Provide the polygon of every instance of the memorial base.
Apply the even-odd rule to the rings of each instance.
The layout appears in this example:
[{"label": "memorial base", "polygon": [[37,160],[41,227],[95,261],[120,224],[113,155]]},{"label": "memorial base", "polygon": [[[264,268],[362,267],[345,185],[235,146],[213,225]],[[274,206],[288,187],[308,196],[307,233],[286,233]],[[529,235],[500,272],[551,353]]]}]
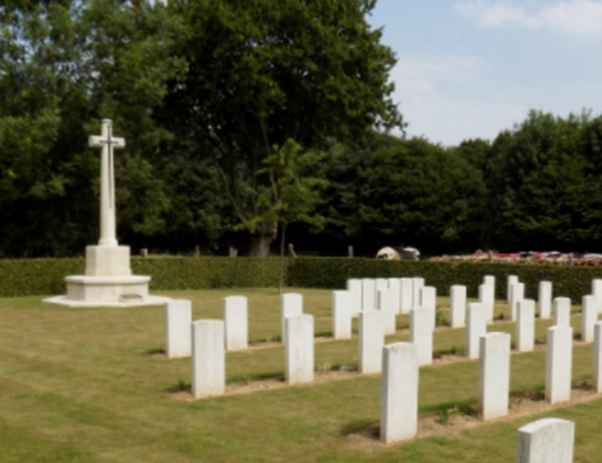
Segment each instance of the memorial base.
[{"label": "memorial base", "polygon": [[151,277],[147,276],[132,275],[129,266],[129,247],[125,246],[88,246],[86,256],[86,275],[66,276],[67,294],[46,299],[42,302],[73,307],[126,307],[160,305],[166,302],[171,298],[149,295],[148,287]]}]

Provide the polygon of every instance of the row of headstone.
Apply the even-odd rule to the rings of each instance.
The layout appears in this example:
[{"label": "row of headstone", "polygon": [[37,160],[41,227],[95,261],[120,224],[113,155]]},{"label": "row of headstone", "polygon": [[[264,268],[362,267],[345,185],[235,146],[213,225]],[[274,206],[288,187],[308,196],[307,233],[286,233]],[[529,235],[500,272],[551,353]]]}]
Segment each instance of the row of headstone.
[{"label": "row of headstone", "polygon": [[[190,300],[174,299],[167,302],[165,306],[166,346],[166,354],[168,358],[191,357],[193,332],[191,331],[192,319],[192,304]],[[243,296],[229,296],[224,299],[223,319],[224,331],[224,346],[227,351],[243,350],[248,348],[248,311],[247,298]]]},{"label": "row of headstone", "polygon": [[367,278],[361,279],[351,279],[347,280],[346,290],[350,293],[351,312],[353,317],[357,317],[361,311],[371,311],[379,309],[379,306],[397,313],[408,314],[410,309],[414,306],[421,305],[421,300],[420,291],[425,285],[424,279],[420,277],[413,278],[390,278],[386,279],[382,278],[374,279]]},{"label": "row of headstone", "polygon": [[[418,345],[414,343],[396,343],[382,347],[381,405],[381,440],[386,443],[413,438],[417,432],[418,394],[418,382],[420,362]],[[509,412],[510,362],[510,334],[495,332],[479,336],[479,383],[478,412],[481,419],[485,421],[507,416]],[[546,361],[545,396],[547,402],[552,405],[570,400],[571,396],[572,336],[572,328],[568,326],[553,326],[548,329],[548,347]],[[594,389],[599,393],[602,386],[602,321],[595,324],[594,373]]]}]

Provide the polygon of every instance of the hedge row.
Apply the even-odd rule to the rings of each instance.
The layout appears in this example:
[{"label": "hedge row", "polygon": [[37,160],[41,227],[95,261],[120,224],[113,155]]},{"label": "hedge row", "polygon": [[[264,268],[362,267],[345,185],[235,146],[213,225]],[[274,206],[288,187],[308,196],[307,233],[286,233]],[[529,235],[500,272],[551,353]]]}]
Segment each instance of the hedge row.
[{"label": "hedge row", "polygon": [[525,297],[537,300],[539,281],[549,281],[553,282],[553,293],[555,297],[560,296],[570,297],[574,302],[580,303],[582,295],[591,293],[591,279],[602,278],[602,268],[590,267],[550,266],[539,265],[459,262],[400,261],[385,261],[373,259],[319,258],[297,258],[288,265],[287,280],[291,286],[322,288],[344,288],[348,278],[406,277],[424,277],[427,285],[435,286],[439,295],[449,295],[450,286],[455,284],[467,286],[468,297],[478,297],[478,289],[485,275],[494,275],[496,279],[496,298],[503,299],[506,295],[507,275],[515,274],[525,285]]},{"label": "hedge row", "polygon": [[[583,295],[591,292],[591,279],[602,278],[602,268],[592,267],[569,267],[517,264],[411,261],[390,261],[356,258],[297,258],[285,260],[285,281],[288,286],[314,288],[344,288],[348,278],[407,277],[420,276],[425,278],[426,284],[436,287],[439,295],[448,295],[451,284],[467,285],[469,297],[476,297],[484,275],[494,275],[496,279],[496,296],[501,299],[505,297],[507,275],[516,274],[525,285],[527,298],[537,298],[538,282],[545,280],[553,282],[553,296],[566,296],[579,303]],[[135,274],[152,276],[150,290],[172,290],[238,287],[274,287],[278,285],[280,258],[216,257],[185,258],[181,257],[159,257],[143,258],[133,257],[132,270]],[[47,295],[65,293],[65,276],[83,274],[86,262],[81,258],[68,259],[34,259],[0,260],[0,296]]]}]

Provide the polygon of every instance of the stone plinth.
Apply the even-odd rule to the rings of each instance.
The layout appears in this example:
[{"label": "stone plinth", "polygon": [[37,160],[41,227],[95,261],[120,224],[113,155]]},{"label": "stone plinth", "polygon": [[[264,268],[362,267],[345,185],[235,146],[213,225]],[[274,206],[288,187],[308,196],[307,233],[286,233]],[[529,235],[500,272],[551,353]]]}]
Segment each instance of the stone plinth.
[{"label": "stone plinth", "polygon": [[130,248],[126,246],[119,246],[116,237],[116,212],[113,164],[113,149],[125,148],[125,140],[114,136],[112,132],[112,122],[108,119],[103,119],[101,136],[91,136],[88,143],[92,147],[101,148],[100,215],[100,237],[98,245],[86,247],[86,267],[85,274],[66,277],[67,295],[47,299],[43,302],[76,307],[119,307],[163,304],[171,298],[148,295],[149,276],[133,276],[130,269]]},{"label": "stone plinth", "polygon": [[67,287],[67,295],[54,297],[46,299],[42,302],[75,307],[118,307],[160,305],[166,303],[170,298],[148,295],[148,284],[151,277],[130,275],[122,277],[104,277],[72,276],[66,277]]}]

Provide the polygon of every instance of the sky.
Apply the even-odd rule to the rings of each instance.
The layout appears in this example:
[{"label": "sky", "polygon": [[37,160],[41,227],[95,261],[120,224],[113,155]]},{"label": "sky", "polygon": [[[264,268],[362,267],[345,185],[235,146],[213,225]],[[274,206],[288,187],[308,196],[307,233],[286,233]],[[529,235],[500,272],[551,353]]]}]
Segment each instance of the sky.
[{"label": "sky", "polygon": [[408,125],[406,136],[420,136],[444,146],[454,146],[465,140],[478,138],[493,140],[501,132],[523,122],[531,109],[566,117],[571,113],[578,114],[589,109],[594,116],[602,115],[602,0],[379,0],[368,21],[375,28],[383,28],[382,42],[395,52],[397,63],[389,75],[396,87],[393,97]]}]

